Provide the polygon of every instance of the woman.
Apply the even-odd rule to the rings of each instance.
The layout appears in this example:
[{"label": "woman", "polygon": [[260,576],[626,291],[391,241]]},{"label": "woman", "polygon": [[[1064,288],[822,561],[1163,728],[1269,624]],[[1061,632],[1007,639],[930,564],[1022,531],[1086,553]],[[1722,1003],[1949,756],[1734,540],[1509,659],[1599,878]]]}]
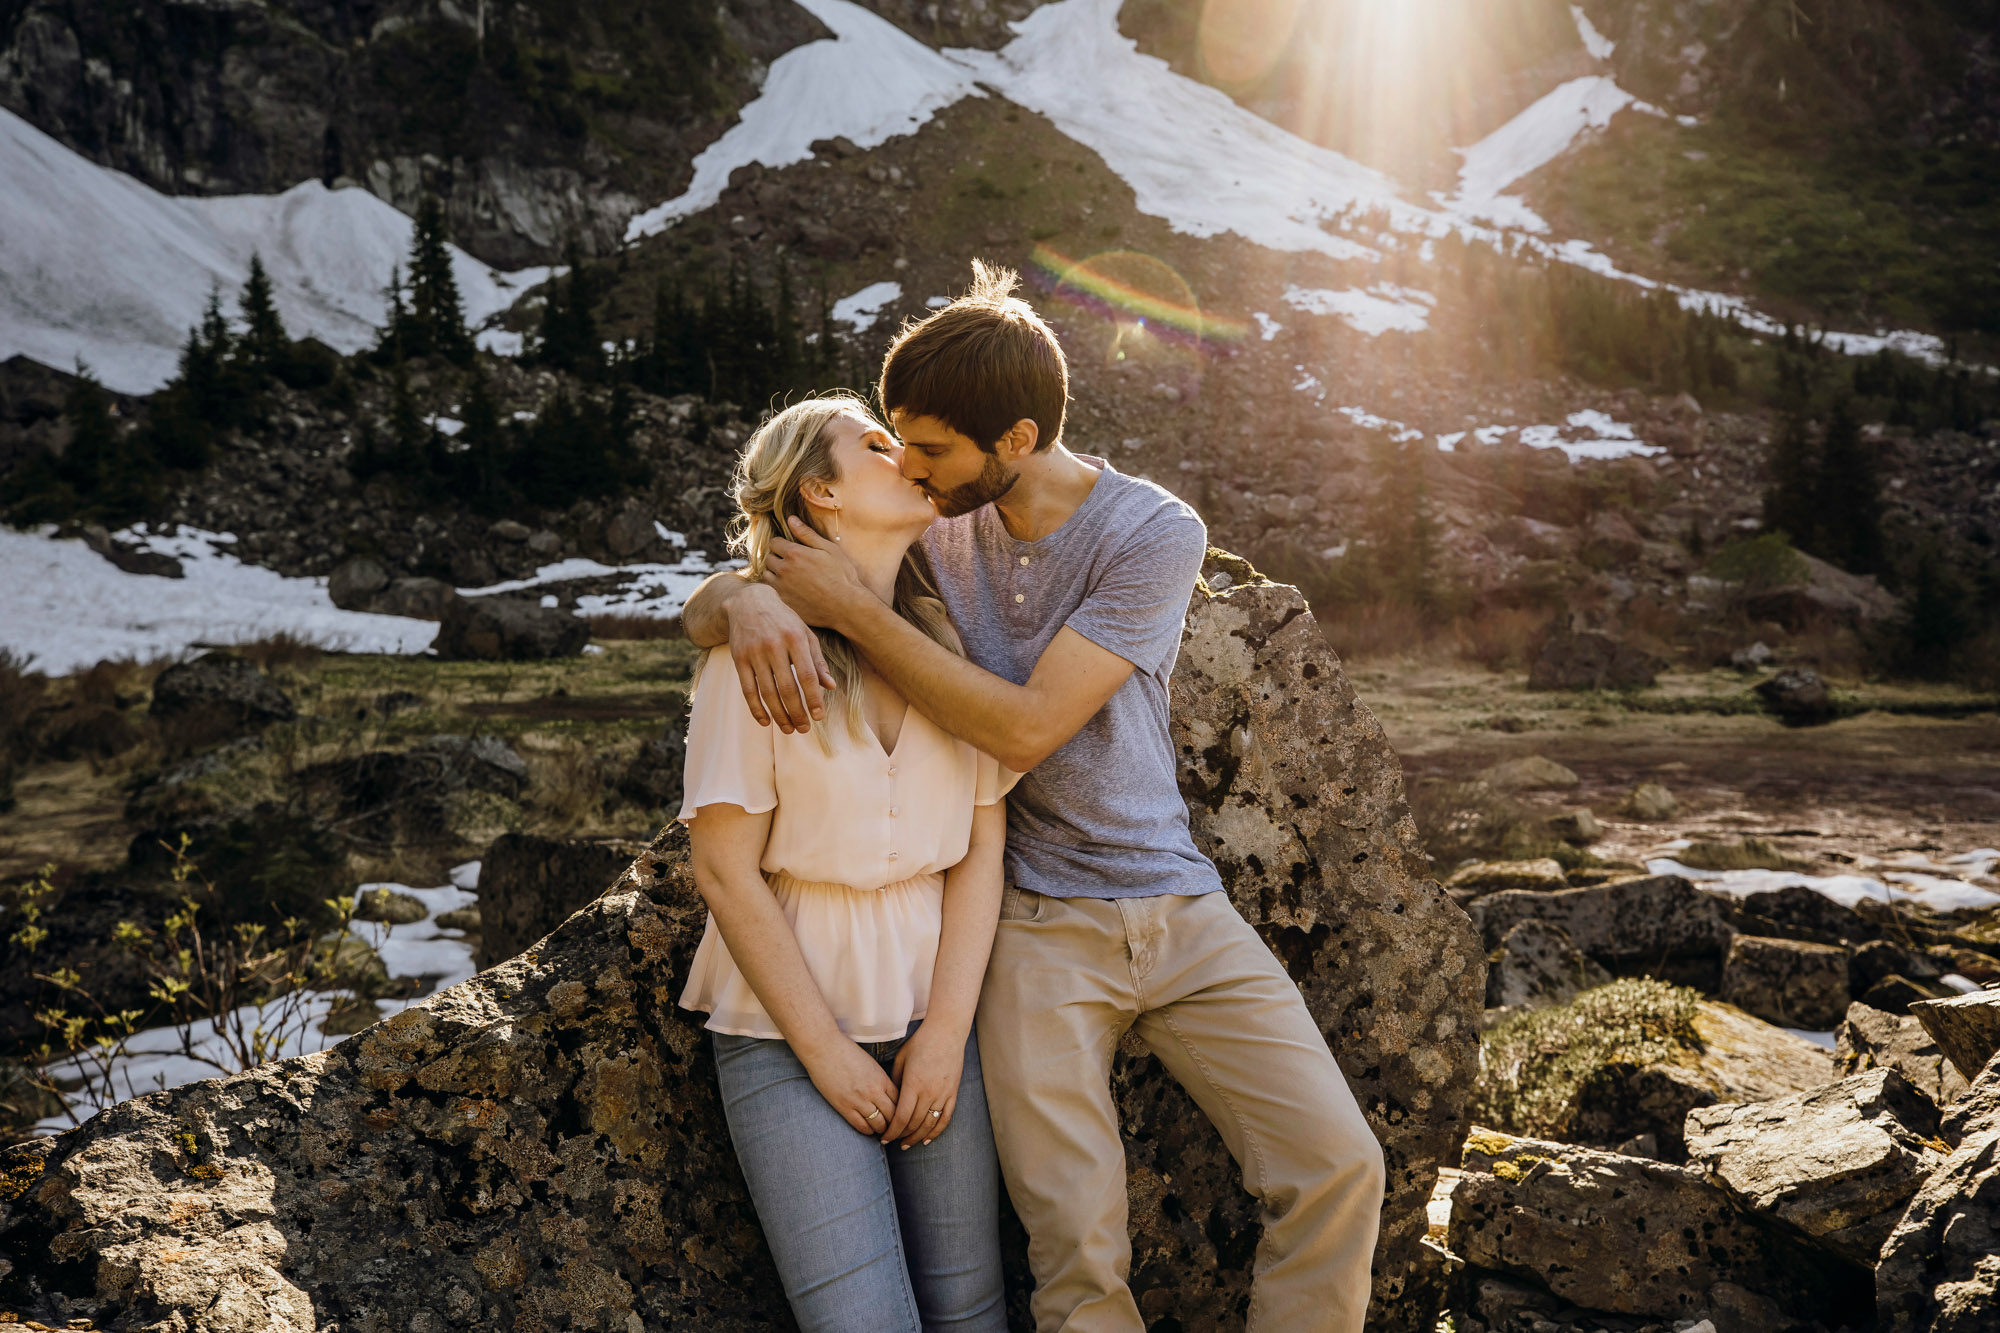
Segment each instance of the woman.
[{"label": "woman", "polygon": [[[791,735],[753,721],[725,647],[713,650],[696,677],[681,820],[690,824],[695,878],[711,912],[681,1004],[706,1012],[731,1136],[796,1318],[804,1330],[1004,1330],[997,1238],[998,1172],[971,1026],[1002,897],[1003,794],[1015,776],[917,714],[838,635],[821,634],[835,687],[827,722]],[[759,578],[769,543],[795,514],[842,546],[863,579],[910,621],[955,650],[960,646],[914,545],[935,516],[926,495],[900,475],[900,446],[854,397],[833,395],[790,406],[759,427],[740,462],[734,492],[741,512],[730,546]]]}]

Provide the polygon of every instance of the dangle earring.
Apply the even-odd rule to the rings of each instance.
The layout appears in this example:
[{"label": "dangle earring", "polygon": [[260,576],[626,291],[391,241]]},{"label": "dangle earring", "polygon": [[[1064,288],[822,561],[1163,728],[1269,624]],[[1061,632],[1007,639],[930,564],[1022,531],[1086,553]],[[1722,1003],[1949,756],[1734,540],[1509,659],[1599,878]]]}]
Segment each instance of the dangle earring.
[{"label": "dangle earring", "polygon": [[839,506],[835,504],[829,507],[828,518],[828,525],[830,530],[828,534],[835,543],[843,541],[837,531]]}]

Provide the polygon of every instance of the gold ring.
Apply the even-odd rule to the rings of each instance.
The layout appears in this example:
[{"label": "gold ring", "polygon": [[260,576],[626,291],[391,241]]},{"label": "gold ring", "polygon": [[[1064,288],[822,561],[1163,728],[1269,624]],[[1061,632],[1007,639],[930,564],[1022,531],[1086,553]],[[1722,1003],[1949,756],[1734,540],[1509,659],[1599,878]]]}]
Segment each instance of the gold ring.
[{"label": "gold ring", "polygon": [[877,1109],[872,1109],[863,1119],[870,1120],[881,1117],[882,1113]]}]

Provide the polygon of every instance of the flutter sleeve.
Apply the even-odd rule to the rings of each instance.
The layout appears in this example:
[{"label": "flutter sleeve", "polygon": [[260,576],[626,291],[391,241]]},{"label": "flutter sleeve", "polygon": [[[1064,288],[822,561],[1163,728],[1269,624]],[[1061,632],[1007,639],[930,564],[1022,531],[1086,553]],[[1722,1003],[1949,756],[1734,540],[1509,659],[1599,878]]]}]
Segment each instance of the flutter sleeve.
[{"label": "flutter sleeve", "polygon": [[1007,768],[983,752],[976,752],[975,804],[981,806],[992,805],[1004,797],[1024,775]]},{"label": "flutter sleeve", "polygon": [[691,824],[702,805],[733,804],[752,814],[773,810],[777,804],[774,749],[775,728],[758,725],[742,695],[728,648],[720,647],[710,652],[698,672],[689,720],[684,773],[684,801],[676,819]]}]

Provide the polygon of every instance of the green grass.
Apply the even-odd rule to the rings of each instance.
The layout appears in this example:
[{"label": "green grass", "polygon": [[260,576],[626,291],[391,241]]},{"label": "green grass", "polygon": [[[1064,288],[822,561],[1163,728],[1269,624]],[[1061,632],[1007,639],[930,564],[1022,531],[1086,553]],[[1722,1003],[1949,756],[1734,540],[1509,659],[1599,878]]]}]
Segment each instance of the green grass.
[{"label": "green grass", "polygon": [[1625,264],[1706,287],[1750,292],[1784,316],[1847,327],[1910,326],[2000,334],[2000,210],[1992,183],[2000,177],[2000,149],[1967,141],[1914,149],[1859,133],[1828,141],[1721,118],[1688,128],[1656,116],[1620,116],[1604,135],[1537,177],[1529,199],[1561,231],[1582,234]]}]

